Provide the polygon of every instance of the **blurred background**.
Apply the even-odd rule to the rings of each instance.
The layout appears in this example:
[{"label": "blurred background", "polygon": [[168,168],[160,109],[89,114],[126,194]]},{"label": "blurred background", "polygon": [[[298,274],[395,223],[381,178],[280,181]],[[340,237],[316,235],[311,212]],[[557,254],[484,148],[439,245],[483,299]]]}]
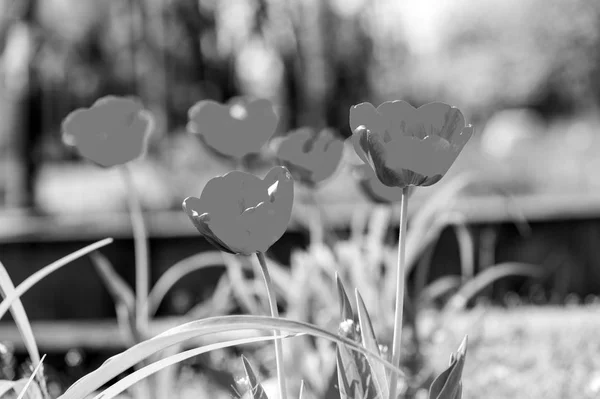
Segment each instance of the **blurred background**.
[{"label": "blurred background", "polygon": [[[529,236],[513,224],[507,205],[473,190],[461,202],[480,264],[515,261],[543,264],[549,256],[555,268],[552,277],[534,284],[525,277],[515,277],[496,283],[483,293],[497,304],[515,303],[512,292],[536,305],[594,302],[600,293],[600,174],[600,1],[594,0],[143,0],[0,0],[0,255],[16,285],[36,270],[97,238],[117,237],[106,253],[126,280],[133,281],[133,247],[126,214],[126,192],[117,171],[101,169],[88,163],[61,141],[61,122],[73,109],[89,106],[102,95],[137,95],[156,117],[158,129],[151,139],[148,157],[133,164],[134,178],[149,219],[154,280],[176,261],[210,247],[201,240],[180,209],[183,197],[199,195],[206,180],[232,168],[210,154],[186,129],[188,109],[203,98],[223,102],[244,94],[271,100],[281,117],[276,136],[300,127],[331,128],[342,138],[349,137],[348,115],[351,105],[402,99],[416,106],[439,100],[459,107],[476,131],[444,182],[472,169],[482,173],[493,188],[514,194],[517,208],[532,225]],[[77,267],[91,269],[89,260],[46,280],[22,301],[33,321],[114,318],[114,306],[95,273],[79,273]],[[318,190],[318,196],[333,224],[347,230],[355,208],[368,202],[345,171]],[[445,229],[431,258],[430,280],[461,270],[460,244],[451,229]],[[207,296],[194,279],[176,285],[157,314],[183,314]],[[293,248],[306,247],[308,238],[293,227],[273,250],[275,259],[288,264]],[[84,362],[89,368],[102,361],[69,349],[75,375]],[[583,372],[591,397],[600,393],[600,373]],[[418,210],[424,199],[438,191],[437,186],[419,189],[410,205]],[[215,285],[220,273],[202,275],[202,285]],[[64,348],[49,338],[44,342],[64,357]],[[70,289],[61,295],[53,294],[66,285]],[[254,159],[259,169],[268,159]],[[100,347],[84,340],[81,346]]]},{"label": "blurred background", "polygon": [[[0,37],[2,89],[1,110],[2,187],[5,206],[15,208],[34,206],[53,212],[74,212],[81,203],[95,204],[93,199],[83,197],[94,179],[74,151],[60,141],[60,122],[69,112],[107,94],[139,96],[160,122],[152,141],[150,163],[159,163],[168,170],[146,186],[151,207],[178,207],[181,187],[168,186],[185,179],[167,172],[203,162],[185,131],[188,108],[201,99],[227,100],[240,94],[268,98],[277,106],[281,120],[279,134],[300,126],[333,127],[343,137],[349,136],[348,107],[363,101],[378,103],[399,98],[418,106],[437,99],[458,106],[477,130],[470,151],[485,158],[485,167],[510,181],[513,176],[538,189],[564,191],[570,188],[585,191],[599,184],[591,170],[597,170],[598,99],[600,94],[599,37],[600,4],[592,0],[428,1],[411,2],[352,0],[312,1],[265,0],[261,1],[133,0],[98,2],[91,0],[1,0]],[[104,198],[96,200],[104,207],[118,206]],[[56,201],[68,191],[73,201]]]}]

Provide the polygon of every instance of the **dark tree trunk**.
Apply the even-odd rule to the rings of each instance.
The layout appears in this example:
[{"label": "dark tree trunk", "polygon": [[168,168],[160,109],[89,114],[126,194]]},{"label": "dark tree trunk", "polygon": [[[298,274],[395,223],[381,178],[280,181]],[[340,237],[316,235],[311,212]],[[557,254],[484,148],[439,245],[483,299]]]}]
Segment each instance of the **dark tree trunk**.
[{"label": "dark tree trunk", "polygon": [[3,110],[2,137],[5,144],[6,160],[6,190],[5,201],[7,206],[11,208],[35,208],[35,181],[38,173],[40,162],[39,145],[43,130],[42,117],[43,98],[39,76],[36,69],[35,60],[39,40],[36,34],[35,13],[36,1],[29,1],[20,11],[15,23],[10,27],[5,48],[5,54],[9,51],[8,57],[4,57],[5,62],[3,96],[4,109]]}]

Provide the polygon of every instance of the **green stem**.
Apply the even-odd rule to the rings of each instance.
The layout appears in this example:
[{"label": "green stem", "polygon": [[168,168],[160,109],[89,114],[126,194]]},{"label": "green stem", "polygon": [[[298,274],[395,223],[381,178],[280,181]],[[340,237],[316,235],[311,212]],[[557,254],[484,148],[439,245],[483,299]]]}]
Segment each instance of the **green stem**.
[{"label": "green stem", "polygon": [[135,291],[136,295],[136,326],[140,334],[144,336],[148,326],[148,311],[147,300],[149,288],[149,265],[148,238],[143,216],[141,203],[137,192],[135,188],[131,172],[128,166],[124,165],[121,169],[122,173],[128,193],[127,197],[128,199],[129,211],[132,225],[135,251],[135,283],[136,287]]},{"label": "green stem", "polygon": [[318,245],[322,245],[324,242],[324,232],[323,217],[323,213],[315,194],[314,189],[308,187],[307,197],[310,203],[309,207],[310,215],[310,243],[312,247]]},{"label": "green stem", "polygon": [[[266,263],[264,252],[257,252],[256,254],[260,264],[266,287],[271,316],[275,318],[279,318],[275,293],[273,285]],[[278,380],[281,399],[287,399],[287,391],[283,366],[283,349],[282,340],[278,339],[275,340],[276,362]],[[273,335],[278,336],[279,334],[278,330],[275,330]]]},{"label": "green stem", "polygon": [[[408,187],[404,187],[400,203],[401,207],[399,223],[400,223],[399,234],[397,271],[395,312],[392,354],[392,364],[396,366],[400,365],[401,340],[402,330],[403,308],[405,281],[405,249],[407,222]],[[397,383],[398,376],[393,371],[390,380],[389,399],[396,399]]]}]

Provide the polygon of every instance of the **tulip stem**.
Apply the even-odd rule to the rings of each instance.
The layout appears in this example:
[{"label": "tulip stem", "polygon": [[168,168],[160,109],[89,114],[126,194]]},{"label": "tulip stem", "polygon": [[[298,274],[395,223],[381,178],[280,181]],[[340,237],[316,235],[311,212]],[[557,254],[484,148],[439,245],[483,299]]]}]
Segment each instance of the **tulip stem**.
[{"label": "tulip stem", "polygon": [[[272,281],[268,270],[264,253],[260,251],[256,253],[264,279],[267,291],[268,300],[270,308],[271,316],[275,318],[279,317],[275,292],[274,290]],[[287,399],[287,391],[284,371],[283,368],[283,344],[281,339],[275,339],[276,364],[280,395],[280,399]],[[274,330],[274,336],[278,336],[279,334],[278,330]]]},{"label": "tulip stem", "polygon": [[323,216],[323,212],[317,199],[313,188],[308,188],[308,198],[311,203],[309,207],[310,216],[310,220],[309,224],[310,228],[310,241],[311,247],[318,245],[324,244],[324,233]]},{"label": "tulip stem", "polygon": [[131,170],[129,169],[128,165],[124,165],[121,169],[122,173],[128,193],[127,197],[133,233],[135,253],[135,281],[136,287],[135,291],[136,295],[136,326],[141,337],[146,331],[148,322],[147,301],[149,286],[149,267],[148,238],[143,216],[141,203],[133,181]]},{"label": "tulip stem", "polygon": [[[396,289],[395,314],[392,353],[392,364],[399,367],[400,363],[401,341],[402,330],[403,308],[405,277],[405,248],[407,225],[407,210],[409,187],[403,187],[400,205],[399,232]],[[389,399],[396,399],[397,393],[397,374],[393,371],[390,378]]]}]

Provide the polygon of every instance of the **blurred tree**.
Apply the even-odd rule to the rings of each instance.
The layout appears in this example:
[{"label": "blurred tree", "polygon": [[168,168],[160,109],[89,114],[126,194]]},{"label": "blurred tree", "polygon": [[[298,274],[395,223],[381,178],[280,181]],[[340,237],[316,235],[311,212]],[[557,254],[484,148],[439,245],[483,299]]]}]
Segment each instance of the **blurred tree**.
[{"label": "blurred tree", "polygon": [[5,181],[5,200],[8,207],[15,208],[33,208],[35,204],[34,199],[35,180],[39,169],[39,145],[43,130],[41,117],[43,106],[41,84],[36,62],[40,47],[42,32],[36,18],[37,0],[25,0],[21,2],[4,3],[7,20],[6,35],[2,61],[3,88],[2,93],[2,109],[3,113],[0,138],[4,141]]},{"label": "blurred tree", "polygon": [[[5,120],[3,142],[22,149],[9,152],[15,161],[30,153],[41,133],[54,133],[47,142],[54,143],[54,159],[69,153],[58,144],[60,121],[73,108],[91,105],[96,98],[107,94],[138,95],[158,118],[159,136],[183,129],[187,121],[187,110],[197,101],[208,98],[224,102],[235,96],[245,94],[268,98],[277,105],[281,118],[279,133],[303,126],[317,127],[329,126],[346,136],[350,135],[347,117],[350,106],[365,101],[376,103],[392,99],[404,99],[417,106],[433,100],[452,102],[464,109],[471,122],[481,124],[499,107],[532,107],[548,117],[585,108],[598,108],[600,93],[600,2],[574,0],[568,4],[558,0],[474,0],[445,4],[443,11],[434,12],[434,1],[416,8],[393,0],[211,0],[117,0],[109,2],[90,0],[45,0],[38,4],[32,0],[0,0],[0,48],[3,52],[4,80],[12,86],[3,90]],[[35,176],[36,165],[30,159],[29,166],[13,167],[10,175]],[[14,194],[10,202],[27,204],[26,194]],[[22,186],[21,193],[33,190],[26,184],[14,178],[13,187]],[[149,153],[157,151],[155,136]],[[428,15],[427,21],[418,20],[418,16]]]}]

